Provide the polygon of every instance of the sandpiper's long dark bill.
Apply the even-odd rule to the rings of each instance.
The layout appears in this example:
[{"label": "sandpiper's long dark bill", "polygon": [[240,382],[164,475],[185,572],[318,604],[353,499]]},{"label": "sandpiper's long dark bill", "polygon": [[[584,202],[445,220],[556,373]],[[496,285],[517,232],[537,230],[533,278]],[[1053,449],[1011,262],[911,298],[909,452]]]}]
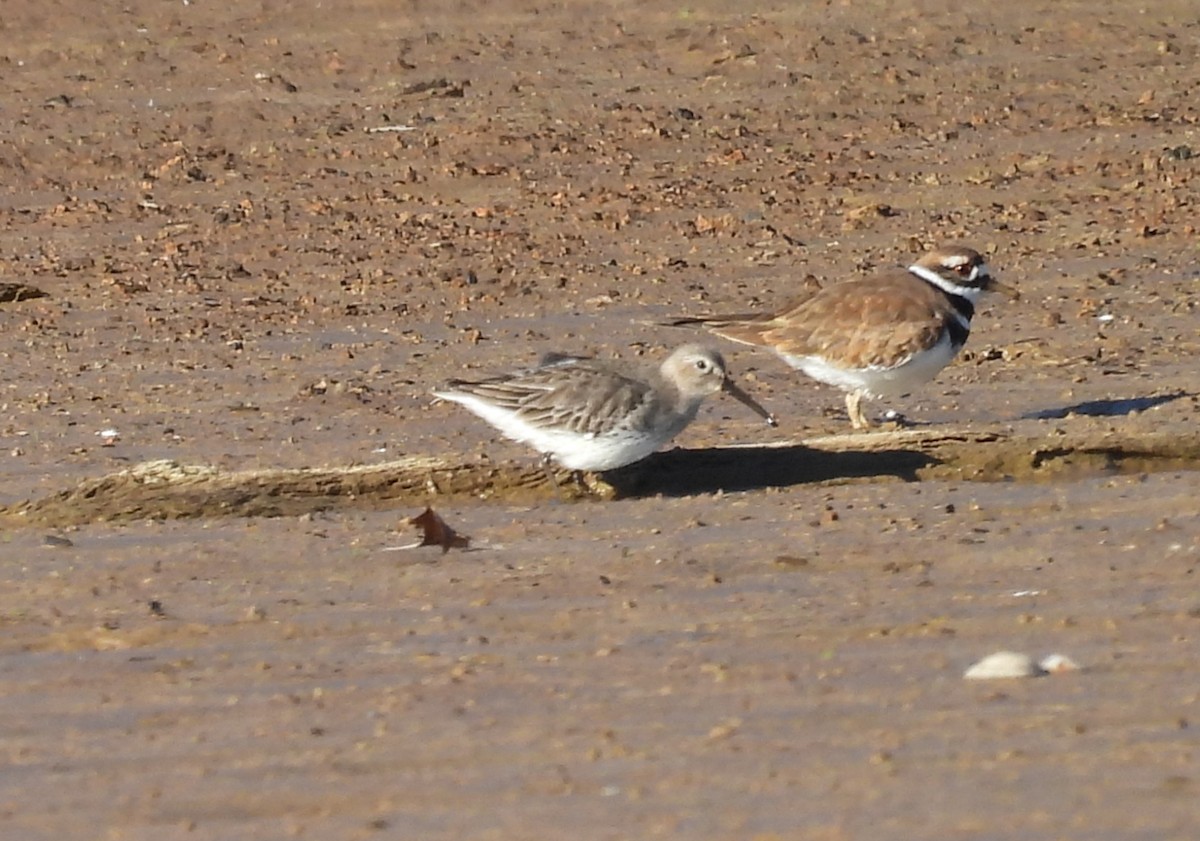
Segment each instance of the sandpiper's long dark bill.
[{"label": "sandpiper's long dark bill", "polygon": [[733,381],[728,372],[722,386],[722,391],[742,403],[766,421],[768,425],[774,427],[779,426],[776,418]]},{"label": "sandpiper's long dark bill", "polygon": [[983,256],[973,249],[954,246],[929,252],[911,266],[845,282],[825,288],[773,314],[682,318],[668,323],[677,325],[701,323],[718,335],[737,342],[769,348],[790,365],[816,380],[844,389],[849,420],[856,429],[870,427],[861,407],[862,398],[897,397],[932,379],[955,357],[967,340],[978,300],[984,291],[996,291],[1017,299],[1018,291],[994,278]]},{"label": "sandpiper's long dark bill", "polygon": [[672,352],[657,369],[641,374],[621,364],[584,357],[550,354],[535,368],[473,382],[455,380],[433,394],[439,398],[459,403],[512,439],[527,444],[568,469],[596,471],[613,469],[639,461],[679,434],[695,418],[703,399],[723,390],[775,426],[775,418],[730,379],[723,357],[715,350],[697,345],[685,345]]}]

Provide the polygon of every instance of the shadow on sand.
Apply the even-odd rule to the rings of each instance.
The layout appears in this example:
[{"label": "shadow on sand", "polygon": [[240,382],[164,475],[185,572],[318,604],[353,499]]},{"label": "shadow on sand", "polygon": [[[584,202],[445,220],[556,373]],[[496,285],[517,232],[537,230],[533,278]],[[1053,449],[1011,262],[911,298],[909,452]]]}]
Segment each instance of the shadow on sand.
[{"label": "shadow on sand", "polygon": [[1023,419],[1040,420],[1065,418],[1073,415],[1078,416],[1108,417],[1123,416],[1142,411],[1186,397],[1193,396],[1189,391],[1181,390],[1159,395],[1117,399],[1107,399],[1088,401],[1064,407],[1040,410],[1023,415]]},{"label": "shadow on sand", "polygon": [[659,453],[640,463],[606,473],[603,478],[616,490],[617,498],[706,494],[721,491],[747,491],[845,479],[888,477],[917,482],[919,470],[938,463],[938,459],[926,452],[904,449],[886,449],[875,451],[828,451],[797,444],[780,447],[731,447],[704,449],[676,449]]}]

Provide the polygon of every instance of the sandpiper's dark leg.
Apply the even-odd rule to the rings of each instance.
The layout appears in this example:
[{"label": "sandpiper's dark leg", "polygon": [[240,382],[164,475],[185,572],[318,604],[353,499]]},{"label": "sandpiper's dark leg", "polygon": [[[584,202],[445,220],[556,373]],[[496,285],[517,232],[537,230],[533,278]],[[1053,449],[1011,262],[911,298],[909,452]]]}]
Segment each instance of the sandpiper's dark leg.
[{"label": "sandpiper's dark leg", "polygon": [[542,456],[540,463],[545,474],[550,484],[554,487],[561,490],[561,486],[555,474],[553,461],[551,455],[547,453]]},{"label": "sandpiper's dark leg", "polygon": [[[556,466],[550,454],[544,454],[541,460],[541,465],[549,482],[556,490],[559,497],[562,501],[570,502],[573,498],[569,484],[565,485],[559,481],[555,471]],[[577,489],[582,486],[582,471],[572,470],[570,481]]]}]

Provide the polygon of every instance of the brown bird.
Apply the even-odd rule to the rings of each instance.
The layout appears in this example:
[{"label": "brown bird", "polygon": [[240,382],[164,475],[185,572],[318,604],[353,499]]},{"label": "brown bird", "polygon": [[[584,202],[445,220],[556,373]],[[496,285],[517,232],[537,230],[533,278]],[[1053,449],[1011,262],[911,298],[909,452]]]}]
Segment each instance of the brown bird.
[{"label": "brown bird", "polygon": [[846,391],[846,406],[853,428],[862,429],[871,426],[861,408],[861,399],[901,396],[935,377],[954,357],[967,341],[977,301],[984,291],[999,291],[1017,299],[1017,291],[993,278],[983,256],[970,248],[952,246],[932,251],[906,269],[896,269],[824,288],[774,314],[693,317],[670,320],[669,325],[701,324],[721,336],[737,342],[769,348],[792,367],[821,382],[836,386]]}]

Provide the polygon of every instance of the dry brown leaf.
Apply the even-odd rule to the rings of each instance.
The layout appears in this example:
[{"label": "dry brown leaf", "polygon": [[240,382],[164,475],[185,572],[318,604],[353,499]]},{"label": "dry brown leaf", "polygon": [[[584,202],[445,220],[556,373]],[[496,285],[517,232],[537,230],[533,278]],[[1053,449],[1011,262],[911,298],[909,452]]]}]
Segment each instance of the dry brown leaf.
[{"label": "dry brown leaf", "polygon": [[423,513],[415,517],[409,519],[409,523],[422,529],[422,538],[420,546],[440,545],[444,555],[452,548],[468,549],[470,540],[469,536],[457,534],[431,507],[427,507]]},{"label": "dry brown leaf", "polygon": [[730,230],[735,226],[736,222],[734,218],[731,214],[724,214],[713,217],[709,217],[702,214],[698,214],[694,222],[695,229],[698,234],[718,233],[723,231]]}]

